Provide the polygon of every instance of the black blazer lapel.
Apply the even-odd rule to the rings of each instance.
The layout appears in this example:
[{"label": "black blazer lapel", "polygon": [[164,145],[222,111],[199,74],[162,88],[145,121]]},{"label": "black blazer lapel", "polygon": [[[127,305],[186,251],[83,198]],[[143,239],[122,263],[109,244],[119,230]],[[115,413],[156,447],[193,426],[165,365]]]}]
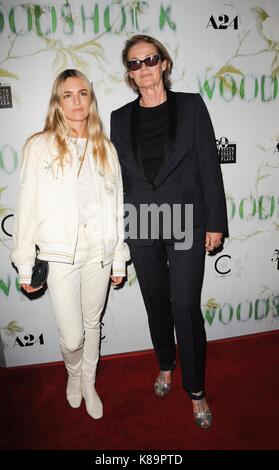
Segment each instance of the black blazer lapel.
[{"label": "black blazer lapel", "polygon": [[170,91],[167,92],[168,107],[167,120],[166,139],[166,143],[165,162],[168,160],[171,155],[173,151],[173,147],[175,142],[177,129],[177,107],[176,98],[174,93]]},{"label": "black blazer lapel", "polygon": [[[157,176],[154,181],[154,185],[162,178],[170,165],[171,157],[173,154],[177,130],[177,106],[175,93],[169,90],[167,92],[168,108],[166,126],[166,139],[164,157],[162,165]],[[139,123],[139,113],[136,111],[139,104],[140,96],[132,103],[131,120],[131,144],[133,152],[134,160],[136,164],[134,168],[141,177],[146,180],[142,164],[142,160],[140,152],[140,147],[138,139]]]},{"label": "black blazer lapel", "polygon": [[[140,159],[138,141],[138,113],[136,112],[139,99],[138,98],[124,107],[124,109],[120,108],[112,113],[111,121],[111,125],[114,129],[115,133],[115,145],[118,152],[118,156],[122,166],[124,166],[139,177],[145,180],[146,179],[144,175],[143,170],[140,164]],[[112,138],[114,133],[111,133]]]},{"label": "black blazer lapel", "polygon": [[140,151],[140,147],[138,139],[139,125],[139,114],[137,109],[139,104],[140,97],[139,97],[132,103],[131,122],[131,143],[135,165],[135,168],[139,174],[141,176],[145,179],[146,179],[143,168],[142,164],[142,160]]},{"label": "black blazer lapel", "polygon": [[167,92],[168,108],[166,126],[166,138],[165,149],[164,160],[159,172],[154,181],[154,184],[160,184],[165,178],[171,169],[172,167],[172,157],[173,155],[177,132],[177,106],[175,93],[168,90]]},{"label": "black blazer lapel", "polygon": [[[155,179],[153,184],[160,185],[180,160],[180,155],[176,147],[178,120],[178,110],[176,93],[171,91],[167,91],[168,107],[166,126],[166,138],[164,159],[158,174]],[[130,135],[130,152],[128,152],[128,157],[125,162],[126,165],[141,178],[146,181],[146,177],[143,170],[139,144],[138,140],[139,122],[138,123],[139,115],[137,109],[140,98],[139,96],[136,100],[131,103],[131,107],[127,117],[127,130]]]}]

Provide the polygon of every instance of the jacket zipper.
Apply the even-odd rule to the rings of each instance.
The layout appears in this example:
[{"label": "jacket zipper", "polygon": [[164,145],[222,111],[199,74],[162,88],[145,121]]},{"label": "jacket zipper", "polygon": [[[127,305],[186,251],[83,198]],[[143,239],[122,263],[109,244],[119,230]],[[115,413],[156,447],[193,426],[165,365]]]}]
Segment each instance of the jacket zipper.
[{"label": "jacket zipper", "polygon": [[[103,234],[104,237],[103,229],[102,218],[100,212],[100,208],[101,206],[98,195],[98,191],[96,191],[96,179],[95,168],[93,168],[93,165],[97,163],[95,162],[94,161],[93,163],[92,158],[90,158],[89,163],[91,167],[91,170],[93,178],[94,184],[94,189],[96,197],[98,211],[97,209],[97,216],[99,221],[99,225],[100,235]],[[104,257],[105,259],[104,252],[104,241],[105,240],[101,239],[101,249],[102,251],[101,255],[102,259],[100,263],[102,270],[104,267]]]},{"label": "jacket zipper", "polygon": [[75,189],[76,193],[75,204],[75,219],[76,225],[75,223],[76,231],[76,238],[73,257],[73,263],[74,261],[75,256],[78,240],[78,209],[79,211],[78,204],[78,178],[77,174],[78,168],[78,153],[76,147],[75,148],[72,144],[72,148],[74,147],[76,155],[75,162],[75,176],[76,174],[75,181]]}]

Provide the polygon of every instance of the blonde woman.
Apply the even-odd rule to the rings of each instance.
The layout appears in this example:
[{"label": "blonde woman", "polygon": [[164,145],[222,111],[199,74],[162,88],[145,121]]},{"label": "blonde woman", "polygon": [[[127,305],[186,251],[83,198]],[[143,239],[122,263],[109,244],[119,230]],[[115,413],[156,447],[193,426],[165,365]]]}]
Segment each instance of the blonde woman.
[{"label": "blonde woman", "polygon": [[62,72],[54,82],[44,129],[30,138],[25,146],[14,227],[14,249],[11,257],[18,270],[21,287],[28,293],[36,291],[31,285],[31,276],[36,253],[35,246],[39,248],[38,258],[49,262],[49,273],[47,282],[59,332],[61,349],[68,375],[66,394],[70,407],[79,408],[83,396],[88,414],[95,420],[103,416],[103,405],[94,387],[97,362],[99,358],[100,332],[100,318],[105,302],[109,280],[115,285],[120,284],[125,276],[125,263],[129,258],[129,249],[124,242],[123,197],[121,174],[116,152],[110,141],[105,137],[97,110],[96,101],[93,89],[86,76],[73,68]]}]

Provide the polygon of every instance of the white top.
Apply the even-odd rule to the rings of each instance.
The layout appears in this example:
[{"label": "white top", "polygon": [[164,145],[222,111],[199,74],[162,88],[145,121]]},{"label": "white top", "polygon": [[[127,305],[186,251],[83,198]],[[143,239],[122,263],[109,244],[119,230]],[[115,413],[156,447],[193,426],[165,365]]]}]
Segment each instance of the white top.
[{"label": "white top", "polygon": [[[96,218],[96,197],[94,185],[94,181],[92,173],[92,169],[89,163],[89,159],[93,158],[91,151],[87,149],[84,161],[78,179],[78,224],[89,224],[93,226],[97,229]],[[86,143],[87,138],[80,138],[71,140],[75,146],[77,152],[78,164],[78,170],[80,166],[79,157],[83,156],[84,151]]]}]

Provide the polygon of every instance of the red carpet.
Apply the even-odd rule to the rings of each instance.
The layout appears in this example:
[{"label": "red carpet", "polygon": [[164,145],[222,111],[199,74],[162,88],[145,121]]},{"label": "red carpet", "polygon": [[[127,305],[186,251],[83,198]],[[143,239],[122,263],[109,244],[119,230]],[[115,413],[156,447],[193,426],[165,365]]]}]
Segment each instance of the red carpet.
[{"label": "red carpet", "polygon": [[79,409],[71,409],[65,399],[66,372],[62,364],[57,364],[1,369],[0,401],[1,405],[0,448],[9,450],[64,449],[130,450],[134,449],[179,450],[228,449],[263,450],[279,449],[279,331],[271,333],[249,336],[231,340],[210,342],[208,346],[207,376],[208,396],[214,415],[213,426],[208,430],[201,430],[194,424],[191,413],[191,403],[182,389],[179,366],[175,371],[173,389],[168,396],[159,398],[154,395],[152,385],[157,372],[157,366],[153,353],[105,358],[101,360],[97,380],[97,387],[104,404],[104,418],[98,421],[91,419],[86,413],[84,401]]}]

